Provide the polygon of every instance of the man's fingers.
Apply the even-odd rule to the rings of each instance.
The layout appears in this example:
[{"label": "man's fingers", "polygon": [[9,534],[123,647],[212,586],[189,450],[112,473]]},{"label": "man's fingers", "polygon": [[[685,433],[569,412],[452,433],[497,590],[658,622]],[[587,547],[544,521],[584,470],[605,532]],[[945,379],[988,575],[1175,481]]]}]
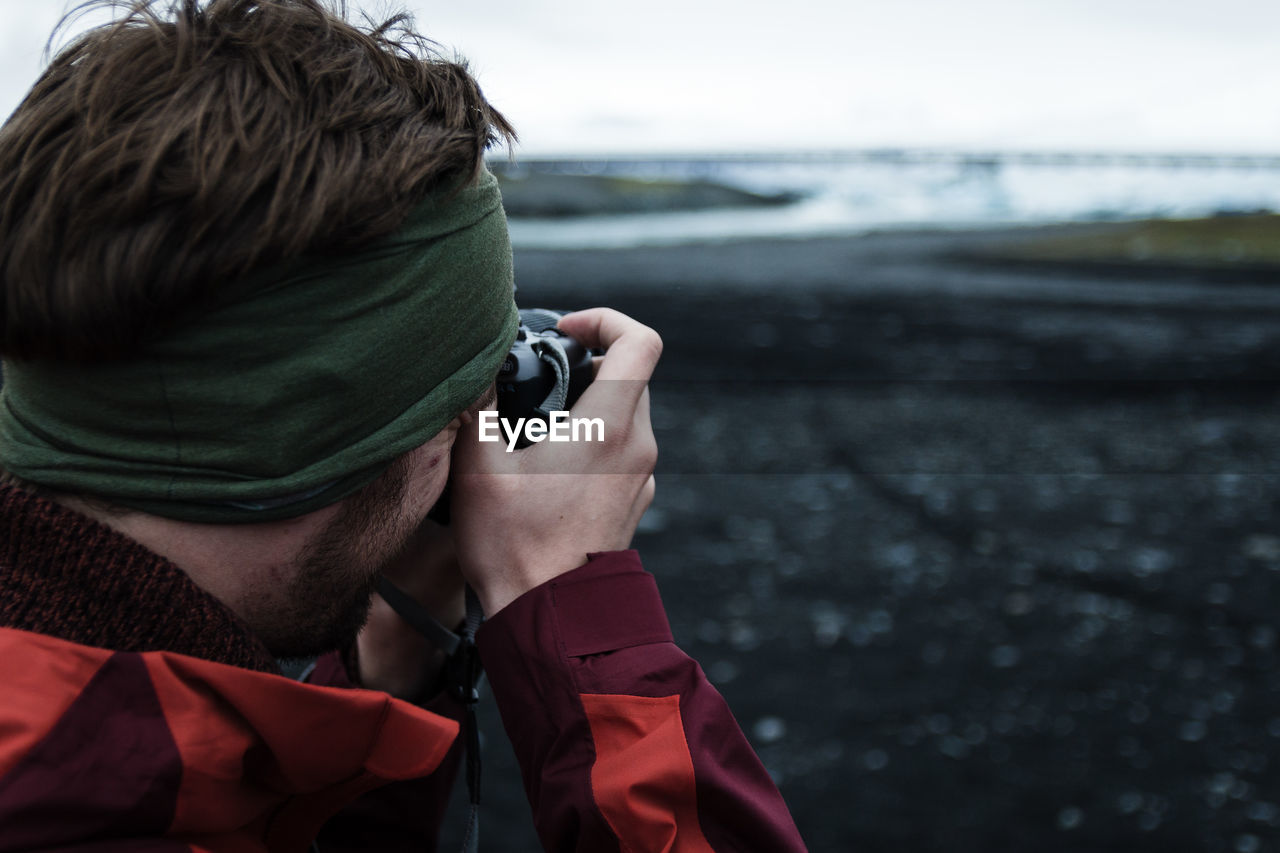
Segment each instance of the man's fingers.
[{"label": "man's fingers", "polygon": [[654,330],[613,309],[595,308],[567,315],[559,321],[560,329],[590,348],[603,347],[608,355],[596,378],[600,380],[639,380],[642,385],[649,380],[662,353],[662,340]]},{"label": "man's fingers", "polygon": [[613,309],[598,307],[576,311],[565,315],[558,321],[559,328],[590,348],[609,348],[629,327],[643,325],[626,315]]},{"label": "man's fingers", "polygon": [[637,402],[636,413],[636,419],[637,423],[650,424],[650,392],[647,385],[643,390]]},{"label": "man's fingers", "polygon": [[648,465],[651,471],[656,462],[657,456],[657,444],[653,432],[650,414],[650,396],[647,386],[642,392],[637,402],[632,423],[633,434],[644,442],[642,450]]},{"label": "man's fingers", "polygon": [[570,314],[560,320],[560,329],[590,347],[605,347],[606,355],[593,363],[594,379],[574,409],[575,413],[604,417],[607,423],[629,423],[662,352],[662,341],[656,332],[631,318],[612,309],[597,308]]}]

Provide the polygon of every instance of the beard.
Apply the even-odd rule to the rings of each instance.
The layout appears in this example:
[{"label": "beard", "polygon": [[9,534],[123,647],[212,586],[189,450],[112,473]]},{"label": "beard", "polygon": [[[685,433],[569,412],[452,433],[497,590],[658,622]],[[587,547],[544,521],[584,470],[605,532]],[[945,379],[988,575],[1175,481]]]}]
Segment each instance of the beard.
[{"label": "beard", "polygon": [[405,511],[404,502],[410,467],[403,455],[374,481],[345,500],[339,514],[304,547],[296,561],[298,568],[287,587],[283,602],[276,601],[268,618],[259,619],[256,632],[276,658],[289,659],[308,658],[336,649],[349,649],[367,620],[378,577],[384,567],[405,547],[420,521]]}]

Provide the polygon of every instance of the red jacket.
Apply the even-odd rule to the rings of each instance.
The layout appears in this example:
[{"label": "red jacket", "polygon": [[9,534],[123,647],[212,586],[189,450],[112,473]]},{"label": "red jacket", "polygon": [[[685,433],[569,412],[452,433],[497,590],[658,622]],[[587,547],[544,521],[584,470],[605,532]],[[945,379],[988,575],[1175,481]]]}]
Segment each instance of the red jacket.
[{"label": "red jacket", "polygon": [[[321,849],[431,849],[454,769],[457,722],[373,691],[298,683],[269,671],[274,665],[240,622],[168,562],[101,525],[15,489],[0,492],[0,850],[122,850],[305,851],[319,834]],[[631,551],[603,555],[512,603],[481,629],[478,642],[492,689],[519,760],[540,837],[548,851],[783,851],[804,849],[786,807],[720,698],[695,663],[674,646],[653,579]],[[349,684],[332,656],[317,671],[332,683]]]}]

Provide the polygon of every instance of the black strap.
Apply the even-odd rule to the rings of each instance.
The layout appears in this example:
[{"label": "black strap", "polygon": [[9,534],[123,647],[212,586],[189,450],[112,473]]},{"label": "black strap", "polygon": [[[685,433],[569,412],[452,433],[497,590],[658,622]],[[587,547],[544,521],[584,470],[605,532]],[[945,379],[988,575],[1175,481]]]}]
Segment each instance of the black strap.
[{"label": "black strap", "polygon": [[377,582],[377,590],[379,594],[403,620],[449,656],[453,655],[459,647],[461,639],[458,635],[444,627],[411,597],[385,577],[380,575]]},{"label": "black strap", "polygon": [[445,689],[465,707],[461,733],[464,740],[466,781],[470,803],[467,828],[463,843],[463,853],[475,853],[478,849],[481,766],[479,731],[476,709],[483,672],[475,640],[476,633],[483,622],[483,612],[478,598],[470,586],[466,586],[466,616],[460,635],[442,626],[415,600],[385,577],[378,578],[378,592],[401,618],[447,654],[444,670],[446,682]]},{"label": "black strap", "polygon": [[464,722],[466,778],[470,803],[466,833],[463,843],[463,853],[475,853],[478,849],[480,793],[481,789],[481,759],[479,731],[476,709],[479,698],[479,684],[483,674],[475,639],[476,633],[484,618],[479,601],[471,587],[466,586],[466,619],[458,650],[450,659],[458,661],[459,672],[450,684],[457,691],[455,695],[465,706]]}]

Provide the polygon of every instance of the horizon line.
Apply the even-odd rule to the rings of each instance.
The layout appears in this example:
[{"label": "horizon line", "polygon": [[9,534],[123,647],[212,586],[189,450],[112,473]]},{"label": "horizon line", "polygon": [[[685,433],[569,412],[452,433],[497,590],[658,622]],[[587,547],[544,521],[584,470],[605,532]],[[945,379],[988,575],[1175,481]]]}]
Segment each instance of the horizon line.
[{"label": "horizon line", "polygon": [[1161,167],[1191,166],[1233,168],[1280,168],[1280,155],[1257,152],[1211,152],[1145,151],[1094,149],[1009,149],[966,147],[869,146],[863,147],[771,149],[630,151],[623,150],[512,152],[510,156],[499,151],[485,154],[489,162],[571,163],[576,162],[703,162],[890,162],[913,165],[944,163],[976,165],[1127,165]]}]

